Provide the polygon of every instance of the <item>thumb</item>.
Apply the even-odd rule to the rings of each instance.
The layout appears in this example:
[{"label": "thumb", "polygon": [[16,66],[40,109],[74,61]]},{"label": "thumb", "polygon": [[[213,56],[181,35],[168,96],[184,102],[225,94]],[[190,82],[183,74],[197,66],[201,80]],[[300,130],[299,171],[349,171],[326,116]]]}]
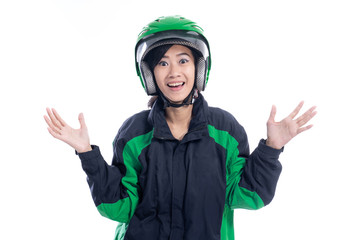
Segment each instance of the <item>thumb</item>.
[{"label": "thumb", "polygon": [[86,128],[85,120],[84,117],[83,113],[80,113],[78,117],[80,123],[80,127],[81,129]]},{"label": "thumb", "polygon": [[276,108],[275,104],[274,106],[273,104],[272,107],[268,121],[273,122],[275,122]]}]

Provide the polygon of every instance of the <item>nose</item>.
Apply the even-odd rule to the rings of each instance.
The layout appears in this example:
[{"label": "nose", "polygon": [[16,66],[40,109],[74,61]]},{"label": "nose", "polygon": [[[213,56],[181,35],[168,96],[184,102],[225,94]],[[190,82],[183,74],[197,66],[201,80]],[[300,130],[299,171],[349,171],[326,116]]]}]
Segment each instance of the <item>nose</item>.
[{"label": "nose", "polygon": [[175,78],[179,77],[181,72],[180,68],[181,67],[177,65],[179,64],[171,64],[170,67],[169,77],[171,78]]}]

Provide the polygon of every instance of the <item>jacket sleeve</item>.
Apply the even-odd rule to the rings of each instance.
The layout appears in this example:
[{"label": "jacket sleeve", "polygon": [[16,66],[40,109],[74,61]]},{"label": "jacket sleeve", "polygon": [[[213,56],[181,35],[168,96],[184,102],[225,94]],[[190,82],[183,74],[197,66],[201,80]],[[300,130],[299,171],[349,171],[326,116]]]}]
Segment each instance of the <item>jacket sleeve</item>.
[{"label": "jacket sleeve", "polygon": [[280,154],[283,150],[274,149],[266,145],[266,141],[264,139],[260,140],[257,148],[249,155],[249,149],[247,137],[244,129],[239,124],[233,134],[235,144],[228,148],[230,150],[227,165],[227,200],[230,208],[233,209],[237,208],[254,209],[258,209],[270,203],[274,196],[276,187],[282,168],[281,164],[278,159]]},{"label": "jacket sleeve", "polygon": [[93,150],[89,152],[79,154],[83,169],[87,175],[87,179],[95,205],[102,216],[106,217],[113,220],[124,223],[128,223],[133,215],[139,199],[139,194],[138,177],[141,171],[141,166],[137,159],[136,153],[133,152],[134,149],[129,146],[129,141],[127,141],[118,134],[118,135],[114,141],[114,153],[112,165],[108,165],[102,156],[98,146],[92,146]]}]

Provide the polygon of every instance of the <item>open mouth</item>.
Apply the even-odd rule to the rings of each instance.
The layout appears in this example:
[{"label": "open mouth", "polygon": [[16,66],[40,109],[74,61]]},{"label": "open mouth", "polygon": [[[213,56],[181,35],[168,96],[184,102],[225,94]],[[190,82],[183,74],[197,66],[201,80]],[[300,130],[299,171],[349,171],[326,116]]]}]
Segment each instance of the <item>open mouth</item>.
[{"label": "open mouth", "polygon": [[182,86],[186,83],[184,82],[178,82],[174,83],[168,83],[167,86],[171,88],[174,88]]}]

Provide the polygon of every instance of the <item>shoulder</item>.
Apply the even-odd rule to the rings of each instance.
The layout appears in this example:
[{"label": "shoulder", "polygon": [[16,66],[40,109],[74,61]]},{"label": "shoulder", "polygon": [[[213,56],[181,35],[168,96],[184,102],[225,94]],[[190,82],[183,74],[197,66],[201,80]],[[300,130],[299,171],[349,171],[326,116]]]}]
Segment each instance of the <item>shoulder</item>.
[{"label": "shoulder", "polygon": [[231,142],[233,142],[245,149],[248,147],[248,141],[246,132],[244,128],[231,113],[222,109],[213,107],[209,107],[208,127],[210,135],[217,136],[218,138],[222,138],[231,139]]},{"label": "shoulder", "polygon": [[213,126],[218,129],[228,131],[232,131],[236,129],[240,129],[244,130],[243,126],[242,126],[232,114],[227,111],[220,108],[213,107],[209,107],[209,117],[208,115],[209,124]]},{"label": "shoulder", "polygon": [[138,136],[143,135],[151,131],[152,130],[152,126],[150,125],[148,121],[148,117],[150,112],[150,110],[145,110],[135,114],[124,121],[118,132],[115,140],[117,139],[121,139],[130,140]]}]

